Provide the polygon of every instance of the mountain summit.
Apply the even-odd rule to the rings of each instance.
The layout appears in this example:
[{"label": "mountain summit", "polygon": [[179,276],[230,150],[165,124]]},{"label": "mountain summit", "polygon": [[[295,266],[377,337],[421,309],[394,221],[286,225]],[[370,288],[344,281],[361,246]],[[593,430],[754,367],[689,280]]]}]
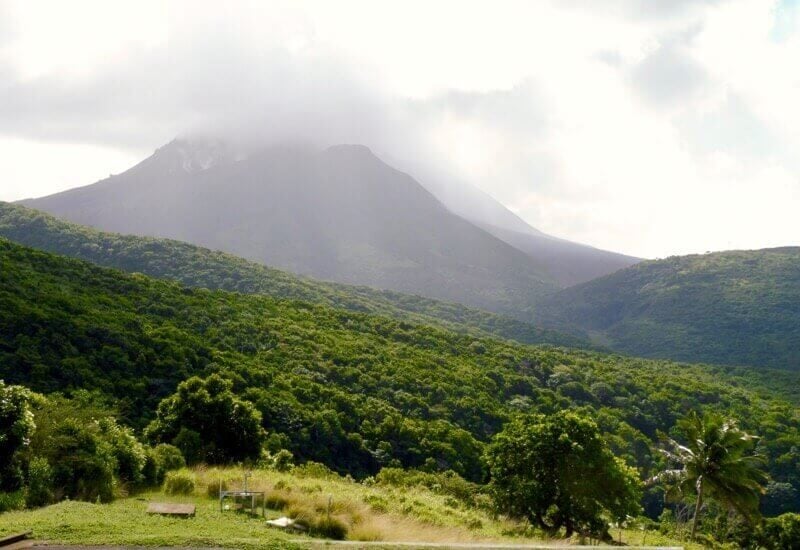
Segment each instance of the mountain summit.
[{"label": "mountain summit", "polygon": [[303,147],[277,146],[255,151],[242,158],[226,147],[175,140],[126,172],[88,186],[23,203],[78,223],[111,231],[173,238],[229,252],[258,262],[326,280],[366,285],[451,300],[527,318],[538,296],[554,291],[558,285],[548,276],[546,265],[454,214],[413,178],[385,164],[363,145],[339,145],[321,151]]}]

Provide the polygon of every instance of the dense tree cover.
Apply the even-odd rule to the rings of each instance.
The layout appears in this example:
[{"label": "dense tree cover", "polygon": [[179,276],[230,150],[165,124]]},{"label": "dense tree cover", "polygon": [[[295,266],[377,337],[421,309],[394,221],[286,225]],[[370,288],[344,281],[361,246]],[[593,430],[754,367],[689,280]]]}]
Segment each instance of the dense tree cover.
[{"label": "dense tree cover", "polygon": [[151,449],[142,444],[131,429],[118,423],[116,410],[109,408],[109,400],[102,395],[79,390],[70,399],[56,393],[46,397],[32,392],[21,386],[6,385],[0,381],[1,402],[12,397],[24,420],[24,430],[5,424],[0,427],[0,440],[7,441],[16,434],[24,432],[24,438],[19,445],[3,447],[4,459],[13,466],[13,485],[0,487],[0,493],[16,491],[23,495],[23,501],[29,506],[42,506],[65,498],[109,502],[121,488],[128,489],[159,483],[166,471],[184,466],[183,458],[176,448],[164,445]]},{"label": "dense tree cover", "polygon": [[174,444],[190,463],[202,462],[215,464],[256,458],[260,457],[264,436],[261,415],[250,402],[240,399],[232,393],[232,382],[215,374],[205,379],[193,377],[179,384],[177,392],[160,403],[156,412],[156,417],[145,430],[146,437],[154,442]]},{"label": "dense tree cover", "polygon": [[774,518],[770,518],[766,520],[755,538],[760,547],[769,550],[800,550],[800,515],[788,513]]},{"label": "dense tree cover", "polygon": [[668,437],[662,450],[670,462],[679,465],[680,469],[668,470],[657,476],[667,484],[669,498],[679,501],[694,497],[694,504],[691,537],[695,537],[704,499],[712,499],[732,510],[751,523],[758,517],[760,496],[764,491],[769,476],[762,470],[765,457],[751,452],[756,438],[739,429],[736,421],[714,414],[699,415],[693,410],[688,416],[678,422],[677,428],[685,440],[684,445]]},{"label": "dense tree cover", "polygon": [[572,411],[562,411],[549,416],[528,415],[515,418],[494,438],[487,450],[487,460],[490,471],[492,492],[500,510],[514,517],[525,518],[554,536],[564,527],[564,536],[569,537],[575,532],[608,540],[608,517],[616,521],[624,521],[627,516],[636,516],[640,513],[641,482],[635,469],[613,455],[594,422]]},{"label": "dense tree cover", "polygon": [[189,286],[232,291],[251,294],[258,293],[280,298],[297,299],[355,311],[397,318],[410,322],[442,326],[451,330],[479,335],[492,335],[527,343],[547,343],[575,347],[593,347],[586,339],[542,328],[511,318],[458,304],[387,290],[318,281],[274,269],[227,254],[178,241],[108,233],[64,221],[38,211],[0,201],[0,235],[16,242],[39,249],[89,261],[98,265],[147,274],[154,277],[179,281]]},{"label": "dense tree cover", "polygon": [[[288,448],[299,461],[315,460],[356,476],[372,474],[384,465],[455,471],[474,481],[486,479],[481,458],[485,445],[515,413],[551,414],[565,408],[591,414],[613,453],[649,476],[664,468],[663,460],[654,450],[658,430],[677,436],[676,420],[692,409],[708,409],[741,419],[743,429],[761,436],[758,449],[765,455],[774,481],[800,487],[800,428],[797,374],[641,360],[594,352],[527,346],[301,302],[197,289],[107,269],[0,241],[0,378],[44,392],[92,389],[114,398],[122,418],[140,430],[152,419],[158,403],[188,377],[219,374],[233,383],[232,391],[259,409],[270,449]],[[779,511],[800,509],[795,500]],[[660,514],[657,497],[649,513]]]},{"label": "dense tree cover", "polygon": [[563,328],[578,327],[613,349],[639,356],[733,365],[744,365],[800,370],[800,247],[787,247],[750,251],[734,251],[676,257],[640,263],[607,276],[561,291],[543,303],[539,315],[541,321]]}]

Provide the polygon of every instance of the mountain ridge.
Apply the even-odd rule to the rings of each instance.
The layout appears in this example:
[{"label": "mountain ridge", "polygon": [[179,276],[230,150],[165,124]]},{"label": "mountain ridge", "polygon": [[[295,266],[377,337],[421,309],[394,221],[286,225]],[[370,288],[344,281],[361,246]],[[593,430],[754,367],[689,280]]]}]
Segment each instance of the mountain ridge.
[{"label": "mountain ridge", "polygon": [[556,288],[536,260],[451,212],[416,180],[382,162],[364,147],[334,147],[320,152],[298,147],[263,149],[235,162],[226,162],[195,172],[183,171],[175,150],[182,145],[177,140],[128,171],[95,184],[43,198],[26,200],[21,203],[75,222],[110,231],[171,238],[229,252],[238,256],[319,279],[384,288],[457,302],[510,315],[522,320],[530,317],[538,298]]},{"label": "mountain ridge", "polygon": [[587,340],[537,327],[514,319],[452,303],[389,291],[317,281],[271,268],[220,252],[214,251],[179,241],[108,233],[58,219],[48,214],[21,206],[0,201],[0,235],[22,245],[91,262],[97,265],[146,274],[157,278],[175,280],[189,286],[268,295],[280,299],[296,299],[356,311],[391,317],[405,321],[443,326],[451,330],[511,339],[524,343],[546,343],[571,347],[592,347]]}]

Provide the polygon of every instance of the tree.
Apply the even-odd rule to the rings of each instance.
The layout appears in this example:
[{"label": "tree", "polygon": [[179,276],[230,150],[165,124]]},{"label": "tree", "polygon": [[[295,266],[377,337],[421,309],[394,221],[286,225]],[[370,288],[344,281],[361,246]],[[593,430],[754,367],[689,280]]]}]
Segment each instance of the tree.
[{"label": "tree", "polygon": [[179,384],[177,392],[160,403],[156,413],[156,418],[146,429],[147,438],[156,443],[169,443],[179,448],[188,462],[206,461],[212,463],[220,463],[259,458],[265,435],[261,422],[261,415],[252,403],[239,398],[232,393],[232,383],[215,374],[207,378],[193,377]]},{"label": "tree", "polygon": [[763,456],[749,453],[756,438],[740,430],[734,420],[727,420],[716,414],[699,415],[693,410],[688,416],[678,422],[678,427],[685,437],[688,444],[682,445],[673,439],[665,438],[662,452],[672,462],[681,465],[680,469],[667,470],[653,480],[670,483],[668,491],[674,496],[694,495],[695,499],[691,538],[695,538],[698,522],[704,499],[709,498],[714,499],[724,506],[735,510],[750,522],[759,516],[759,498],[769,477],[761,468],[764,462]]},{"label": "tree", "polygon": [[490,469],[492,490],[498,509],[512,516],[526,518],[552,535],[556,535],[563,526],[567,538],[577,531],[583,534],[608,538],[606,515],[614,521],[624,520],[626,516],[638,513],[642,486],[636,471],[614,456],[603,441],[599,429],[593,421],[572,411],[561,411],[550,416],[534,415],[520,416],[508,423],[488,447],[486,457]]},{"label": "tree", "polygon": [[0,379],[0,490],[16,490],[22,482],[22,470],[18,460],[20,451],[27,448],[35,429],[34,419],[31,407],[32,394],[26,388],[19,386],[7,385]]}]

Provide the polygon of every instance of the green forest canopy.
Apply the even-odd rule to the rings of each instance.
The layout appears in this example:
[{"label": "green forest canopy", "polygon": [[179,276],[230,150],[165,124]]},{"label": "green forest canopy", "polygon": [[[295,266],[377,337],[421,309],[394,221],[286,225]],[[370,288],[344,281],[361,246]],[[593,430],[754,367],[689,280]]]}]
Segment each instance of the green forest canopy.
[{"label": "green forest canopy", "polygon": [[179,281],[186,285],[239,292],[264,294],[278,298],[298,299],[350,310],[397,318],[408,321],[442,326],[451,330],[512,339],[524,343],[548,343],[573,347],[592,347],[586,339],[545,329],[511,318],[458,304],[387,290],[379,290],[368,287],[322,282],[274,269],[228,254],[173,240],[107,233],[61,220],[39,211],[0,201],[0,235],[26,246],[89,261],[97,265],[146,274],[153,277]]},{"label": "green forest canopy", "polygon": [[89,263],[40,252],[0,239],[0,378],[44,392],[90,389],[115,397],[126,422],[140,429],[152,418],[157,404],[189,376],[218,373],[232,381],[235,393],[257,406],[273,446],[289,448],[300,460],[315,460],[360,477],[387,465],[454,470],[473,481],[485,478],[481,457],[485,444],[515,412],[551,413],[566,408],[583,409],[596,420],[613,452],[648,475],[661,466],[653,448],[659,430],[669,433],[685,412],[704,407],[740,419],[743,428],[764,438],[761,443],[774,479],[800,488],[799,380],[797,373],[683,364],[543,346],[529,346],[304,302],[186,287],[179,284],[97,267]]},{"label": "green forest canopy", "polygon": [[640,263],[610,275],[561,291],[541,304],[540,321],[567,330],[579,329],[593,335],[597,341],[615,350],[640,356],[715,363],[800,370],[800,246],[749,251],[733,251],[676,257]]}]

